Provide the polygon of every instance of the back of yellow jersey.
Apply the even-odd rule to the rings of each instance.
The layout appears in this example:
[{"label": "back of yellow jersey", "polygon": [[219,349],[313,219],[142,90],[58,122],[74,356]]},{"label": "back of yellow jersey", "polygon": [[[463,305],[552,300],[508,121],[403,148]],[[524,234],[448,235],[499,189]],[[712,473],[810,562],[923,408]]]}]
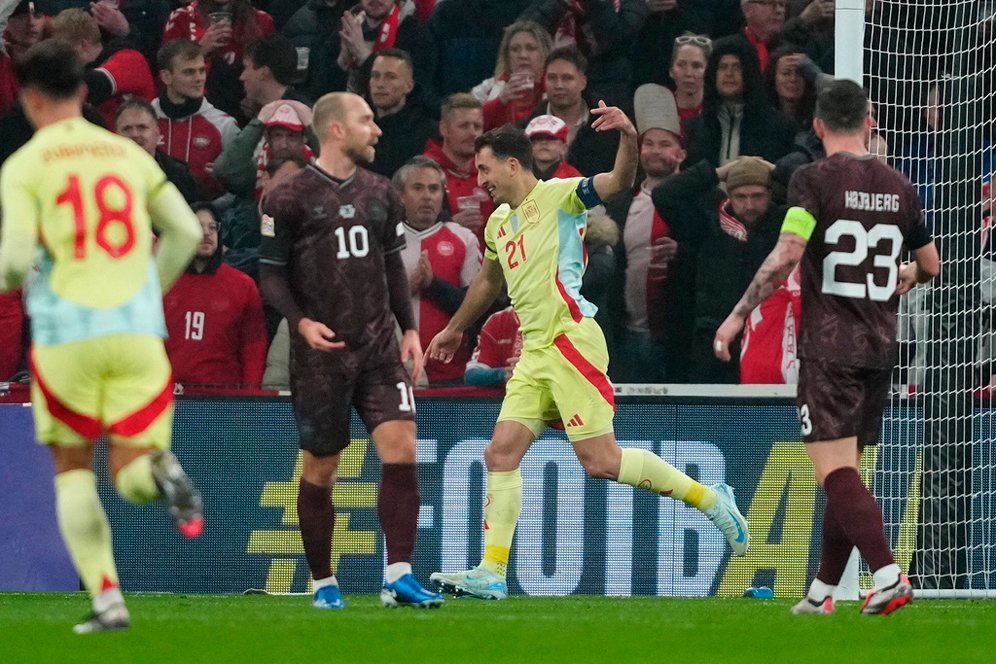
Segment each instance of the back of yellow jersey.
[{"label": "back of yellow jersey", "polygon": [[78,118],[71,118],[43,128],[5,163],[0,178],[0,205],[4,210],[4,226],[32,224],[39,240],[36,274],[28,282],[28,306],[37,328],[40,343],[53,343],[123,332],[147,332],[161,334],[161,296],[152,250],[152,229],[147,202],[167,180],[153,159],[134,143]]}]

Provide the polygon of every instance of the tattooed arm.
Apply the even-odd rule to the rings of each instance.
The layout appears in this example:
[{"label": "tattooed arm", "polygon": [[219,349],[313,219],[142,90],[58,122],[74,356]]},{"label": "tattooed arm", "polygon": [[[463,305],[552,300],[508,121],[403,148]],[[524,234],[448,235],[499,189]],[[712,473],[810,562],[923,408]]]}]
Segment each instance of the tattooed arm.
[{"label": "tattooed arm", "polygon": [[725,362],[730,360],[729,346],[741,331],[746,319],[755,308],[783,284],[801,260],[807,244],[806,239],[794,233],[782,232],[775,247],[758,270],[743,296],[726,319],[717,330],[714,341],[714,351],[717,357]]}]

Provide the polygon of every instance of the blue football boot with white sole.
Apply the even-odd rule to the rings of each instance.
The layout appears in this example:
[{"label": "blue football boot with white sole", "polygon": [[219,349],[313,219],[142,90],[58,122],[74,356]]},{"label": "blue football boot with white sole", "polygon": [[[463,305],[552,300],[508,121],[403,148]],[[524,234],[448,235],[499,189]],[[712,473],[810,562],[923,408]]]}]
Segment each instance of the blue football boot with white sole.
[{"label": "blue football boot with white sole", "polygon": [[444,598],[440,594],[428,590],[421,586],[412,573],[407,573],[392,583],[385,582],[381,591],[381,600],[383,605],[389,607],[409,606],[417,608],[439,608],[444,602]]},{"label": "blue football boot with white sole", "polygon": [[747,523],[736,504],[732,488],[723,482],[712,486],[717,496],[716,505],[705,514],[725,536],[733,551],[735,556],[745,556],[749,547],[750,536]]},{"label": "blue football boot with white sole", "polygon": [[336,585],[328,585],[319,589],[314,593],[313,606],[320,609],[344,609],[346,606],[341,593],[340,588]]},{"label": "blue football boot with white sole", "polygon": [[454,573],[435,572],[430,577],[430,581],[436,584],[442,592],[448,593],[457,596],[468,596],[483,599],[501,600],[507,598],[508,593],[506,581],[489,570],[480,567],[476,567],[466,571]]}]

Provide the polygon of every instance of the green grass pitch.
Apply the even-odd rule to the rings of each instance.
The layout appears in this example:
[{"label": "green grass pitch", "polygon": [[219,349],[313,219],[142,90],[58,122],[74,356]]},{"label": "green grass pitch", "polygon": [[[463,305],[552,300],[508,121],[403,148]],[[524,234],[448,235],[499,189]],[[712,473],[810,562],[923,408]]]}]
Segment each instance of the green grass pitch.
[{"label": "green grass pitch", "polygon": [[175,595],[137,594],[127,596],[134,626],[126,632],[78,636],[71,633],[71,626],[88,611],[88,602],[83,594],[29,593],[0,593],[0,662],[36,662],[282,662],[676,662],[686,664],[717,662],[991,662],[996,645],[996,601],[918,600],[892,616],[860,616],[856,602],[840,603],[832,616],[790,616],[788,600],[569,597],[559,598],[514,597],[501,603],[457,598],[436,611],[381,608],[378,597],[347,595],[347,610],[321,611],[312,608],[308,597]]}]

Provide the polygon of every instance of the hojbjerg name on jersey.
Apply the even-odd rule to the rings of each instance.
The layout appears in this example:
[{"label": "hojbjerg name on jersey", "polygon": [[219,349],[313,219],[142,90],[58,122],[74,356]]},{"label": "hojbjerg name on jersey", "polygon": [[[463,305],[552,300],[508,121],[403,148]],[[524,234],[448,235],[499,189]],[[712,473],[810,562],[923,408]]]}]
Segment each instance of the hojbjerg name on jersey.
[{"label": "hojbjerg name on jersey", "polygon": [[848,190],[844,192],[844,204],[846,208],[851,209],[865,211],[883,211],[898,212],[900,208],[900,198],[898,194],[882,193],[874,193]]}]

